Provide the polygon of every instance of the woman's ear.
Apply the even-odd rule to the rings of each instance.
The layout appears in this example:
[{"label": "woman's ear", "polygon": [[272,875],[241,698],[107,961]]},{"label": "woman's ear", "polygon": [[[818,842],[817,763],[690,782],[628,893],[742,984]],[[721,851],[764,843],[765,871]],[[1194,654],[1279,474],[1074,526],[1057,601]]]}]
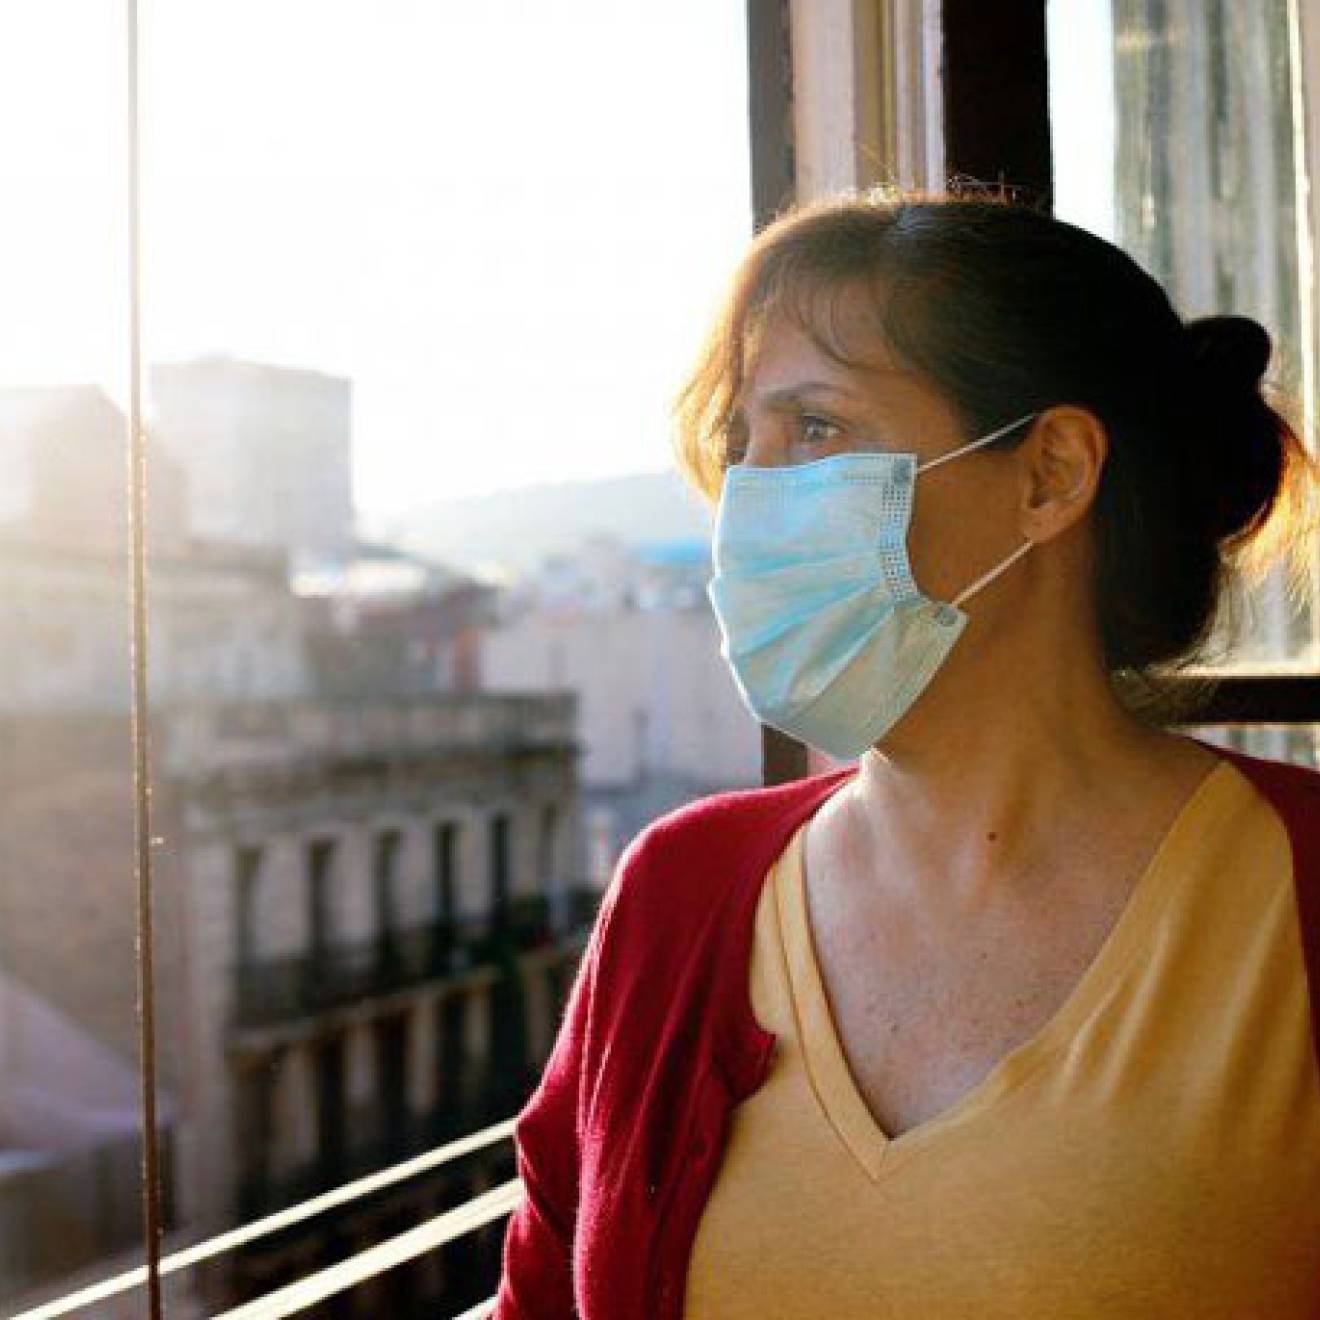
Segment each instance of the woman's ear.
[{"label": "woman's ear", "polygon": [[1095,497],[1109,444],[1104,426],[1092,412],[1077,406],[1060,405],[1042,412],[1023,444],[1024,464],[1023,534],[1038,542],[1054,538],[1084,518]]}]

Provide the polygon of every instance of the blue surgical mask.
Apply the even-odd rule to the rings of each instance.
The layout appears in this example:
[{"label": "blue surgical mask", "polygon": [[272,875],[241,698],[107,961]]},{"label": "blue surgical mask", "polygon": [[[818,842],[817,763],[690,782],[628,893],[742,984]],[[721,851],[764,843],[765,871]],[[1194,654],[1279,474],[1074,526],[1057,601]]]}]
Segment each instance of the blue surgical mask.
[{"label": "blue surgical mask", "polygon": [[922,465],[912,453],[848,452],[801,464],[775,467],[730,466],[726,472],[713,532],[713,574],[706,588],[722,634],[721,650],[745,704],[758,719],[841,760],[852,760],[878,741],[915,702],[948,655],[969,620],[959,606],[1033,547],[1029,540],[946,603],[924,596],[913,579],[906,546],[916,475],[989,443],[1038,414],[1032,413]]}]

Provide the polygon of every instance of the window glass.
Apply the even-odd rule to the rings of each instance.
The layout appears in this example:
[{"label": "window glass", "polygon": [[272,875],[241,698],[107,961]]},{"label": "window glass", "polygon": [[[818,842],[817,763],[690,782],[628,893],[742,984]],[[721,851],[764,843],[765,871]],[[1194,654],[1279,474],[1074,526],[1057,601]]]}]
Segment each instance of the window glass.
[{"label": "window glass", "polygon": [[[718,283],[750,232],[741,6],[572,0],[573,4],[176,0],[149,8],[144,197],[149,238],[144,275],[148,416],[155,474],[152,667],[162,885],[180,896],[167,992],[190,1006],[165,1048],[180,1086],[179,1221],[203,1237],[513,1116],[540,1075],[594,908],[625,843],[650,820],[684,800],[759,779],[759,734],[724,672],[705,596],[707,518],[672,473],[666,407]],[[208,1314],[344,1258],[516,1176],[509,1141],[232,1253],[191,1280]],[[325,1305],[327,1315],[456,1315],[493,1291],[504,1229],[503,1220]]]},{"label": "window glass", "polygon": [[[0,230],[0,573],[0,1054],[0,1311],[7,1315],[133,1265],[141,1258],[140,1124],[134,923],[134,817],[130,734],[125,502],[128,271],[125,216],[124,21],[122,7],[93,0],[17,0],[0,7],[0,162],[6,187]],[[173,1156],[180,1097],[176,1073],[163,1079],[160,1110],[167,1163]],[[158,912],[163,924],[178,923],[175,895],[165,893]],[[167,1034],[182,1028],[171,1007],[162,1021]],[[164,1221],[171,1234],[178,1221],[168,1201]]]},{"label": "window glass", "polygon": [[[1293,0],[1264,0],[1247,6],[1223,0],[1053,0],[1049,7],[1052,140],[1056,214],[1118,243],[1165,287],[1181,316],[1239,313],[1260,319],[1275,339],[1276,355],[1267,376],[1298,433],[1314,438],[1313,221],[1307,209],[1307,140],[1304,90],[1314,96],[1303,67],[1304,16]],[[1244,608],[1221,616],[1217,631],[1235,669],[1314,669],[1319,663],[1315,572],[1302,600],[1290,599],[1280,571],[1260,587],[1236,593]]]},{"label": "window glass", "polygon": [[1290,761],[1314,768],[1320,768],[1320,725],[1307,725],[1256,724],[1252,725],[1191,727],[1186,731],[1203,739],[1260,756]]}]

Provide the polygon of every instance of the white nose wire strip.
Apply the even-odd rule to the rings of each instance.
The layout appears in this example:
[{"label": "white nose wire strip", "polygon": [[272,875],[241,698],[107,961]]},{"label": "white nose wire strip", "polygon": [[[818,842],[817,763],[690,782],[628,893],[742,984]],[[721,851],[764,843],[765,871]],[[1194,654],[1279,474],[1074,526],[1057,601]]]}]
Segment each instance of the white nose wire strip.
[{"label": "white nose wire strip", "polygon": [[916,472],[921,472],[992,442],[1037,413],[1028,413],[983,437],[966,445],[917,466]]},{"label": "white nose wire strip", "polygon": [[1027,540],[999,565],[992,569],[967,587],[950,603],[956,607],[968,598],[1008,569],[1015,562],[1033,548],[1035,542]]}]

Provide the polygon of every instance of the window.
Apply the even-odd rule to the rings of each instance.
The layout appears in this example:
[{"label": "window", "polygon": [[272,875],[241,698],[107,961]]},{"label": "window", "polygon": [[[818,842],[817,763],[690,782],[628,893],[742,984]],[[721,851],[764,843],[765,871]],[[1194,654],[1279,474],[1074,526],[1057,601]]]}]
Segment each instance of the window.
[{"label": "window", "polygon": [[[158,1083],[168,1253],[510,1118],[545,1059],[599,894],[626,840],[655,815],[693,797],[759,778],[759,735],[723,672],[698,592],[705,519],[671,470],[665,408],[712,293],[750,229],[742,6],[626,3],[419,5],[307,0],[184,0],[140,8],[141,401],[148,448],[147,640]],[[25,0],[0,16],[1,102],[11,124],[0,158],[16,188],[0,259],[8,291],[0,402],[0,574],[8,601],[2,647],[16,674],[0,716],[5,863],[0,869],[0,1033],[16,1011],[44,1047],[78,1049],[102,1111],[58,1149],[13,1125],[0,1080],[0,1308],[8,1313],[137,1263],[140,1253],[135,934],[126,438],[129,360],[125,3]],[[347,1257],[514,1177],[507,1139],[169,1277],[170,1305],[214,1313]],[[500,1220],[325,1305],[329,1314],[456,1314],[489,1294],[504,1229]],[[629,711],[690,726],[637,774]],[[72,1186],[59,1231],[33,1211]]]},{"label": "window", "polygon": [[[1120,240],[1197,310],[1256,312],[1280,336],[1287,382],[1315,395],[1314,189],[1320,30],[1305,4],[1078,0],[1048,6],[1054,49],[1082,46],[1089,80],[1047,87],[1028,6],[988,14],[978,0],[799,5],[601,0],[410,5],[394,0],[177,0],[142,8],[142,384],[148,447],[148,647],[159,1117],[165,1249],[231,1230],[506,1120],[536,1080],[593,913],[623,848],[650,819],[694,797],[808,768],[800,749],[766,739],[737,700],[703,595],[709,521],[672,474],[664,408],[717,287],[750,232],[787,194],[898,175],[938,186],[946,166],[993,179],[1005,160],[1037,180],[1052,132],[1059,212]],[[10,665],[0,717],[0,1033],[24,1029],[0,1085],[0,1304],[9,1313],[136,1264],[140,1254],[133,775],[125,422],[130,407],[124,9],[95,0],[19,0],[0,15],[0,106],[19,132],[0,143],[10,190],[0,268],[7,306],[0,370],[0,650]],[[513,1178],[511,1149],[500,1139],[169,1276],[171,1305],[214,1313],[333,1264]],[[326,1315],[456,1315],[489,1295],[504,1232],[497,1212],[481,1229],[323,1302]],[[1240,667],[1315,672],[1316,608],[1289,619],[1267,586]],[[12,1098],[53,1086],[40,1061],[54,1050],[84,1061],[75,1085],[89,1119],[52,1135]],[[1320,709],[1301,723],[1255,722],[1255,746],[1310,756]],[[1005,97],[985,98],[972,67],[1007,75]]]}]

